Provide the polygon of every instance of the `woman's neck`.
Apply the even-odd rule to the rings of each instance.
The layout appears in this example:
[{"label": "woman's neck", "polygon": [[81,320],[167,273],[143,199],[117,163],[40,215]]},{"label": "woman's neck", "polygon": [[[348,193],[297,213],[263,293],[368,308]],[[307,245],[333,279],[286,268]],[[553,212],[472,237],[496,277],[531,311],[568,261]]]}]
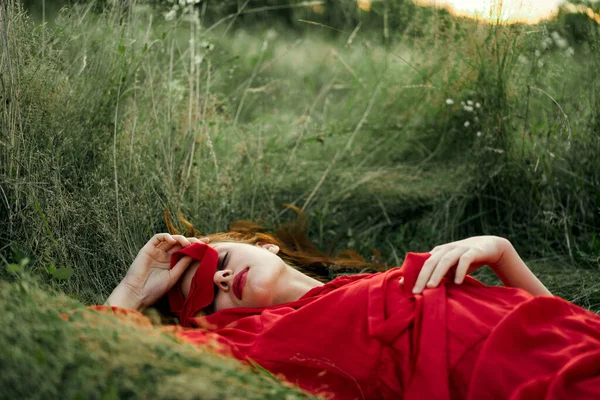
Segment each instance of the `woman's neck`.
[{"label": "woman's neck", "polygon": [[280,289],[273,299],[275,304],[281,304],[298,300],[310,290],[316,287],[324,285],[323,283],[302,273],[291,266],[287,266],[285,270],[286,276],[280,280],[286,284],[280,286]]}]

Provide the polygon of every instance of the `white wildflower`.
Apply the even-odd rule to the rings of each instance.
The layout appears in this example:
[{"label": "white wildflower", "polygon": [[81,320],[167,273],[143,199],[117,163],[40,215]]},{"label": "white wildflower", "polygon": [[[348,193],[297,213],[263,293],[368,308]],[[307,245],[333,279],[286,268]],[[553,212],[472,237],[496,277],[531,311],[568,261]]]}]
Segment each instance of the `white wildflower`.
[{"label": "white wildflower", "polygon": [[522,64],[528,64],[529,62],[529,58],[522,54],[521,53],[518,57],[518,62]]},{"label": "white wildflower", "polygon": [[573,47],[569,47],[566,51],[565,54],[569,57],[573,57],[575,53],[575,51]]},{"label": "white wildflower", "polygon": [[463,101],[461,101],[461,105],[464,106],[467,104]]},{"label": "white wildflower", "polygon": [[180,81],[176,79],[173,79],[168,82],[169,88],[169,89],[179,91],[184,89],[184,88]]},{"label": "white wildflower", "polygon": [[174,99],[180,100],[183,99],[184,92],[185,94],[186,92],[186,87],[179,80],[173,79],[174,80],[167,81],[167,89]]},{"label": "white wildflower", "polygon": [[555,41],[556,45],[561,49],[566,49],[568,46],[569,45],[567,40],[563,38],[562,38],[559,40]]},{"label": "white wildflower", "polygon": [[538,68],[543,68],[545,64],[543,60],[539,59],[541,60],[538,60],[537,64]]},{"label": "white wildflower", "polygon": [[554,42],[552,38],[548,37],[547,37],[542,40],[541,45],[543,49],[547,49],[551,47],[552,46]]},{"label": "white wildflower", "polygon": [[480,131],[479,130],[476,134],[477,137],[481,137],[482,136],[482,132]]},{"label": "white wildflower", "polygon": [[176,11],[174,10],[170,10],[169,12],[165,13],[164,17],[166,21],[170,21],[174,19],[176,15]]},{"label": "white wildflower", "polygon": [[445,103],[448,105],[452,105],[454,104],[454,100],[449,98],[447,99],[446,99]]},{"label": "white wildflower", "polygon": [[275,29],[271,28],[267,31],[266,35],[266,39],[270,41],[275,40],[273,39],[277,38],[277,32]]},{"label": "white wildflower", "polygon": [[468,100],[467,103],[468,106],[472,106],[474,104],[472,100]]},{"label": "white wildflower", "polygon": [[200,47],[201,47],[209,51],[212,51],[214,48],[214,44],[211,43],[205,40],[199,43]]},{"label": "white wildflower", "polygon": [[470,125],[470,121],[465,121],[464,126],[466,128],[468,128]]},{"label": "white wildflower", "polygon": [[475,102],[475,107],[479,109],[480,107],[481,109],[481,103],[477,102],[476,104]]},{"label": "white wildflower", "polygon": [[539,57],[541,56],[541,52],[539,50],[535,50],[535,57]]},{"label": "white wildflower", "polygon": [[201,55],[197,55],[194,57],[194,61],[195,65],[199,65],[201,64],[203,60],[203,56]]},{"label": "white wildflower", "polygon": [[568,41],[562,37],[560,35],[558,32],[555,31],[551,33],[551,35],[552,39],[558,48],[564,49],[568,47]]},{"label": "white wildflower", "polygon": [[474,108],[472,106],[466,105],[463,107],[465,111],[469,112],[473,112],[474,110]]}]

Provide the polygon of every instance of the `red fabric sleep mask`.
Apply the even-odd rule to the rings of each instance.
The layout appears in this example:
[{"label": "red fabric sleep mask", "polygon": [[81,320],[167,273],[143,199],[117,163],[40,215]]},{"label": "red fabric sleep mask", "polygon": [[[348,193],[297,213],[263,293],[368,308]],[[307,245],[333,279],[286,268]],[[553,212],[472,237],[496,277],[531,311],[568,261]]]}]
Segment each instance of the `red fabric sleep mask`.
[{"label": "red fabric sleep mask", "polygon": [[218,252],[213,248],[203,243],[195,243],[176,252],[171,256],[170,269],[184,256],[189,256],[193,259],[201,262],[192,279],[190,289],[188,296],[184,298],[180,288],[180,281],[173,286],[168,293],[170,308],[178,317],[182,326],[189,327],[191,326],[189,319],[195,317],[197,313],[212,303],[214,298],[214,284],[213,277],[217,270],[218,258]]}]

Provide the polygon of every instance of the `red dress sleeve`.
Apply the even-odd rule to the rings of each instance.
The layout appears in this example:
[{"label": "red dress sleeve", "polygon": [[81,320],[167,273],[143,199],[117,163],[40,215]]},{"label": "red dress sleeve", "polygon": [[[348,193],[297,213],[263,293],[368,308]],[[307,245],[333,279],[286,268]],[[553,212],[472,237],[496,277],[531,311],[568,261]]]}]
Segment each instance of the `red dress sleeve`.
[{"label": "red dress sleeve", "polygon": [[535,298],[523,304],[511,313],[495,328],[482,348],[473,372],[468,399],[554,400],[565,399],[591,400],[600,398],[600,317],[566,301],[557,297],[544,296]]}]

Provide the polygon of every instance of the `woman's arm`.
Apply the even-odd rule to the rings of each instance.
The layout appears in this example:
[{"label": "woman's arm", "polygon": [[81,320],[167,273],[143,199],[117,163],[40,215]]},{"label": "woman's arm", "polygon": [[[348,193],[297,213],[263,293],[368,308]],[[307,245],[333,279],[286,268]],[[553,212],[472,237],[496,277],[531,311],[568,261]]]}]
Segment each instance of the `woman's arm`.
[{"label": "woman's arm", "polygon": [[504,243],[501,245],[504,247],[502,255],[495,265],[489,265],[506,287],[514,287],[523,289],[535,296],[542,295],[553,295],[545,286],[533,273],[523,261],[513,246],[507,239],[502,238]]},{"label": "woman's arm", "polygon": [[106,306],[111,306],[131,309],[140,312],[144,310],[141,300],[129,289],[125,286],[123,284],[119,284],[112,292],[104,304]]},{"label": "woman's arm", "polygon": [[191,257],[183,256],[171,270],[170,265],[171,255],[180,249],[195,243],[206,243],[208,239],[189,238],[179,235],[171,235],[167,233],[160,233],[152,237],[139,252],[123,279],[107,299],[105,305],[127,308],[141,312],[154,303],[170,290],[193,261]]},{"label": "woman's arm", "polygon": [[512,245],[507,239],[495,236],[478,236],[438,246],[430,251],[431,256],[424,264],[413,289],[413,293],[420,293],[426,287],[431,288],[436,287],[448,272],[455,267],[455,284],[461,284],[465,276],[484,265],[489,265],[506,286],[521,288],[534,295],[552,295],[549,291],[524,263]]}]

